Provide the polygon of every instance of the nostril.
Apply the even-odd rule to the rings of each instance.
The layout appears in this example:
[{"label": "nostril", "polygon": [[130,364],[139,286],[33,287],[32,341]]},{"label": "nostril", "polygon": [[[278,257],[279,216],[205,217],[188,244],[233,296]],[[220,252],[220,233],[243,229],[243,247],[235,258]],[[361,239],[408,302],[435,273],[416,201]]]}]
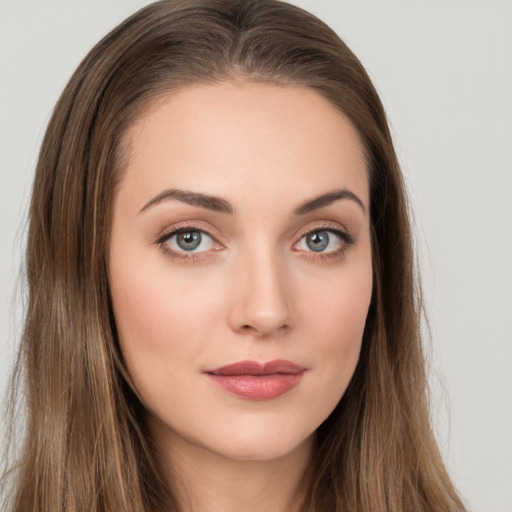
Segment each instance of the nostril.
[{"label": "nostril", "polygon": [[239,332],[245,334],[251,334],[260,335],[261,333],[260,331],[253,326],[249,325],[250,324],[245,324],[240,327]]},{"label": "nostril", "polygon": [[285,324],[277,328],[266,328],[262,327],[258,328],[249,324],[245,324],[240,327],[239,332],[246,333],[252,333],[261,336],[265,337],[272,333],[279,333],[283,334],[285,332],[289,329],[289,325]]}]

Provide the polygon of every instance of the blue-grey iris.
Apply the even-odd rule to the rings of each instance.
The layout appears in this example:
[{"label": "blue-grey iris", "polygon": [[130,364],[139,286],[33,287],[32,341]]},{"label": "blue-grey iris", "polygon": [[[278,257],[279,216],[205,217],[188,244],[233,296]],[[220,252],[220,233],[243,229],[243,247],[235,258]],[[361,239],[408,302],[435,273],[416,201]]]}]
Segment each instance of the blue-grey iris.
[{"label": "blue-grey iris", "polygon": [[201,241],[201,233],[198,231],[186,231],[177,234],[176,243],[182,250],[187,251],[191,251],[195,249],[200,245]]},{"label": "blue-grey iris", "polygon": [[324,250],[328,246],[329,242],[329,235],[327,231],[317,231],[306,235],[306,243],[309,249],[315,252],[320,252]]}]

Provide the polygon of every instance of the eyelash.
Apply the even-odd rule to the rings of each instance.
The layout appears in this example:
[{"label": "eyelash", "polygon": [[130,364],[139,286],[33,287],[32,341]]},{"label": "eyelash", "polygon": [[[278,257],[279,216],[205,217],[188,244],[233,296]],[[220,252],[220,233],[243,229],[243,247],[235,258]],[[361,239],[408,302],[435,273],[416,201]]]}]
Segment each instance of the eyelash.
[{"label": "eyelash", "polygon": [[[180,262],[196,262],[208,257],[211,250],[196,253],[192,252],[179,252],[172,249],[169,246],[166,242],[173,236],[190,231],[197,231],[208,235],[213,240],[215,244],[219,245],[216,241],[215,237],[208,233],[206,230],[194,225],[185,224],[174,227],[160,235],[154,242],[163,252],[174,260]],[[214,251],[220,249],[212,249]]]},{"label": "eyelash", "polygon": [[309,261],[329,261],[341,258],[345,255],[347,250],[355,244],[355,239],[350,234],[343,230],[337,225],[327,223],[301,233],[299,241],[295,243],[293,247],[297,246],[303,238],[311,234],[324,231],[330,234],[335,234],[341,241],[341,246],[334,250],[326,253],[322,252],[315,253],[314,251],[296,250],[299,252],[303,252],[305,258]]},{"label": "eyelash", "polygon": [[[298,241],[293,245],[294,251],[304,253],[304,258],[310,261],[326,261],[343,257],[348,249],[355,244],[355,239],[337,225],[331,224],[325,224],[306,231],[301,234]],[[172,236],[189,231],[196,231],[205,234],[211,238],[215,244],[220,245],[213,236],[204,229],[194,225],[180,225],[173,228],[158,236],[153,243],[159,247],[164,253],[176,261],[193,263],[208,257],[212,251],[214,252],[221,249],[213,249],[196,253],[192,252],[179,252],[171,249],[167,243]],[[303,238],[311,234],[323,231],[334,234],[341,240],[341,246],[337,249],[327,253],[302,250],[295,248]]]}]

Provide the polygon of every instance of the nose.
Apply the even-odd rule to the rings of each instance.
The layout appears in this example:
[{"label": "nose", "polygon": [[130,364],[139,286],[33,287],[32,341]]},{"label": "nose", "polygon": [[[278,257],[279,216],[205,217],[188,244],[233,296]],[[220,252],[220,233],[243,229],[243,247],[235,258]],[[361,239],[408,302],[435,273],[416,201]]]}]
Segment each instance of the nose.
[{"label": "nose", "polygon": [[233,286],[236,291],[232,298],[232,307],[230,311],[229,323],[232,329],[239,333],[265,337],[283,333],[291,327],[292,320],[291,315],[290,292],[291,284],[286,275],[284,265],[277,256],[270,253],[259,252],[259,254],[253,254],[245,261],[241,262],[233,271]]}]

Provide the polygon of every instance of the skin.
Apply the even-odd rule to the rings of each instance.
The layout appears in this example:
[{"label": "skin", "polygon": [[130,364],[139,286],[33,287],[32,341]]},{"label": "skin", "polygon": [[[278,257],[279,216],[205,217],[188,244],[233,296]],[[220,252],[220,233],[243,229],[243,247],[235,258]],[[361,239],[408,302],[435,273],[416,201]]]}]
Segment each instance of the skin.
[{"label": "skin", "polygon": [[[187,87],[157,100],[126,133],[129,150],[128,162],[115,196],[109,267],[111,292],[121,348],[134,387],[146,409],[148,428],[158,447],[158,455],[167,477],[181,480],[179,497],[186,511],[292,510],[294,493],[311,456],[315,429],[328,417],[344,393],[356,367],[372,289],[372,271],[369,217],[369,189],[366,165],[358,135],[344,116],[322,97],[307,89],[265,84],[228,82],[212,85]],[[272,400],[251,400],[231,393],[212,382],[205,371],[242,360],[264,361],[286,359],[307,368],[297,387]],[[171,197],[157,202],[154,198],[172,188],[219,197],[231,204],[232,213],[215,211]],[[179,248],[176,235],[165,238],[171,229],[182,227],[204,233],[202,245],[193,253]],[[343,188],[360,200],[345,196],[299,216],[295,210],[312,199]],[[329,246],[320,252],[313,251],[305,236],[309,231],[338,230],[349,235],[351,244],[332,231],[328,231]]]}]

